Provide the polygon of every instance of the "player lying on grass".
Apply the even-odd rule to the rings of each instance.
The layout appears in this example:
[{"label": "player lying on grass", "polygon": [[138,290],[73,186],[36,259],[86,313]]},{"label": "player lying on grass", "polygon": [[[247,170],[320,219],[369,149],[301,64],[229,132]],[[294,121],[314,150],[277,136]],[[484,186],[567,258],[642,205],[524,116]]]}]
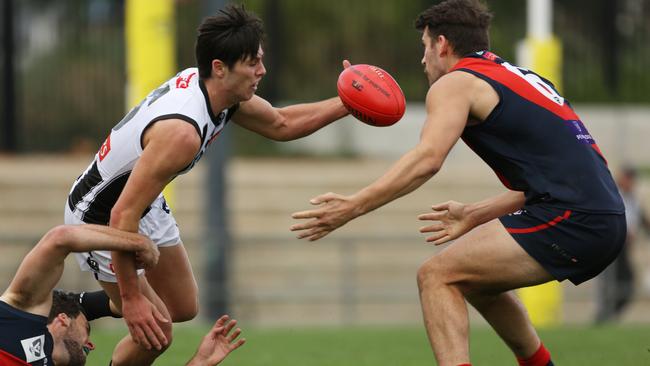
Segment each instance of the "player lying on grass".
[{"label": "player lying on grass", "polygon": [[[85,365],[87,353],[95,347],[89,339],[90,327],[76,296],[53,289],[60,279],[64,268],[64,261],[69,253],[96,250],[111,250],[134,253],[139,268],[150,268],[157,263],[159,254],[156,246],[145,236],[96,225],[57,226],[50,230],[24,258],[9,286],[0,297],[0,365],[6,366],[23,365],[42,365],[69,366]],[[237,329],[231,333],[237,322],[223,315],[201,343],[195,355],[187,365],[198,366],[215,365],[244,343],[244,339],[236,340],[241,331]]]},{"label": "player lying on grass", "polygon": [[626,227],[623,203],[600,150],[580,119],[551,83],[530,70],[516,67],[489,51],[488,27],[492,16],[478,0],[448,0],[428,8],[417,19],[416,28],[422,31],[423,57],[421,61],[430,85],[425,101],[427,114],[418,145],[406,154],[381,178],[350,197],[329,193],[310,200],[319,208],[294,214],[294,218],[311,220],[291,226],[301,237],[316,241],[353,219],[415,190],[439,171],[452,147],[462,138],[492,169],[509,190],[501,195],[470,205],[451,202],[433,207],[434,212],[422,215],[419,219],[435,221],[420,230],[431,234],[426,240],[437,245],[456,240],[423,264],[417,275],[425,326],[439,366],[469,365],[468,314],[466,300],[476,308],[515,354],[521,366],[552,366],[549,352],[544,348],[523,307],[511,290],[567,278],[576,285],[594,277],[616,258],[624,242]]}]

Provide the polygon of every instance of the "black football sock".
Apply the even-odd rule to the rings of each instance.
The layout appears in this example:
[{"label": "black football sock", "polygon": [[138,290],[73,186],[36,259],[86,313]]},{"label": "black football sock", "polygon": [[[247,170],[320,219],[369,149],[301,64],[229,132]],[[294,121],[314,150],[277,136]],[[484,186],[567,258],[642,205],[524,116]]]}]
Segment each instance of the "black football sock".
[{"label": "black football sock", "polygon": [[86,317],[89,321],[104,317],[109,317],[120,318],[121,316],[112,312],[110,308],[110,299],[106,293],[102,290],[91,292],[83,292],[79,294],[79,300]]}]

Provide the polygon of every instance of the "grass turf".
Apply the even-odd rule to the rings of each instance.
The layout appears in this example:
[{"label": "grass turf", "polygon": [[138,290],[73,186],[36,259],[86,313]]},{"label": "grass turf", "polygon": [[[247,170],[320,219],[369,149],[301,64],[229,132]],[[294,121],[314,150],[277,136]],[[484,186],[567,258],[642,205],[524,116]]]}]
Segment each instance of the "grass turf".
[{"label": "grass turf", "polygon": [[[334,366],[394,365],[399,366],[436,365],[423,328],[358,327],[360,328],[274,329],[255,330],[244,329],[243,334],[248,342],[223,362],[222,366],[273,366],[277,365]],[[650,365],[650,326],[605,326],[601,327],[563,327],[539,331],[540,335],[551,352],[556,366],[581,366],[608,365],[625,366]],[[499,366],[516,365],[515,359],[490,328],[475,328],[471,334],[471,352],[473,364],[479,366]],[[208,327],[178,327],[173,345],[155,364],[163,366],[181,366],[189,359]],[[125,331],[99,329],[93,331],[92,339],[99,348],[91,353],[87,364],[91,366],[107,366],[111,350]]]}]

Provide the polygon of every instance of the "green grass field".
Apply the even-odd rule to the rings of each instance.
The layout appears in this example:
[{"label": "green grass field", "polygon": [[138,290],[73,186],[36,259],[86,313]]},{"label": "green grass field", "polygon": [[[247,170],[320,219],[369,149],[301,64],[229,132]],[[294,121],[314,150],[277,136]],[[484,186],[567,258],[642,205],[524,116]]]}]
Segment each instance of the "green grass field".
[{"label": "green grass field", "polygon": [[[397,365],[402,366],[435,365],[423,328],[413,327],[392,328],[384,327],[365,327],[361,328],[271,329],[258,330],[243,329],[247,343],[224,362],[223,366],[285,366],[289,365],[312,366],[358,366]],[[552,353],[556,366],[629,366],[650,365],[650,326],[607,326],[603,327],[564,327],[540,331],[543,340]],[[477,328],[472,331],[471,346],[473,364],[479,366],[499,366],[516,365],[514,358],[493,332],[487,328]],[[181,366],[193,353],[200,339],[207,330],[207,327],[179,327],[175,334],[174,344],[158,361],[155,365],[170,366]],[[98,347],[89,357],[88,366],[107,366],[113,346],[123,334],[123,330],[93,330],[92,339]]]}]

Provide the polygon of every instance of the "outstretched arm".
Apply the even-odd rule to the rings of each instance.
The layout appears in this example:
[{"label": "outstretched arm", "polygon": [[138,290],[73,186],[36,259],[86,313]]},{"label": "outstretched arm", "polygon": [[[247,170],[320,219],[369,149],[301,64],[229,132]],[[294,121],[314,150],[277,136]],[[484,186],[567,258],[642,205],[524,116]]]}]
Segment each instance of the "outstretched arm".
[{"label": "outstretched arm", "polygon": [[422,214],[418,218],[421,220],[427,220],[436,221],[435,223],[420,228],[420,232],[425,233],[434,233],[425,240],[437,245],[439,245],[455,239],[468,232],[475,227],[504,215],[514,212],[523,207],[525,200],[525,196],[523,192],[515,191],[508,191],[501,194],[473,204],[464,204],[454,201],[450,201],[440,204],[432,206],[433,213]]},{"label": "outstretched arm", "polygon": [[16,274],[8,288],[2,295],[2,300],[17,308],[30,313],[47,316],[51,306],[51,292],[62,275],[65,257],[72,252],[83,252],[95,250],[107,250],[126,251],[140,253],[139,258],[146,258],[146,265],[151,266],[157,262],[158,256],[158,250],[149,239],[139,234],[131,233],[96,225],[89,225],[67,226],[63,225],[51,229],[26,256],[19,267]]},{"label": "outstretched arm", "polygon": [[233,121],[245,128],[271,139],[279,141],[288,141],[297,139],[308,135],[348,114],[340,99],[337,97],[318,102],[292,105],[281,108],[275,108],[267,101],[260,97],[255,95],[251,100],[242,103],[233,117]]},{"label": "outstretched arm", "polygon": [[238,328],[231,332],[237,323],[236,319],[230,321],[229,315],[225,315],[218,319],[211,330],[202,340],[198,348],[196,353],[186,366],[213,366],[219,364],[227,355],[241,346],[245,343],[245,338],[237,339],[242,331]]},{"label": "outstretched arm", "polygon": [[[241,103],[239,108],[233,117],[233,121],[245,128],[271,139],[279,141],[290,141],[306,136],[335,121],[347,115],[348,112],[339,98],[335,97],[319,102],[298,104],[280,108],[273,107],[269,102],[258,96],[254,95],[252,99]],[[344,59],[342,67],[346,68],[350,66],[350,62]]]},{"label": "outstretched arm", "polygon": [[296,224],[291,227],[291,231],[300,231],[298,238],[307,238],[311,241],[318,240],[349,221],[413,191],[437,173],[450,150],[458,140],[466,124],[470,108],[470,96],[465,93],[467,78],[460,73],[453,73],[442,78],[431,87],[426,98],[427,116],[418,145],[403,156],[381,177],[373,183],[351,196],[344,196],[330,193],[313,198],[309,203],[322,206],[312,210],[295,213],[291,216],[296,219],[313,219],[304,223]]}]

